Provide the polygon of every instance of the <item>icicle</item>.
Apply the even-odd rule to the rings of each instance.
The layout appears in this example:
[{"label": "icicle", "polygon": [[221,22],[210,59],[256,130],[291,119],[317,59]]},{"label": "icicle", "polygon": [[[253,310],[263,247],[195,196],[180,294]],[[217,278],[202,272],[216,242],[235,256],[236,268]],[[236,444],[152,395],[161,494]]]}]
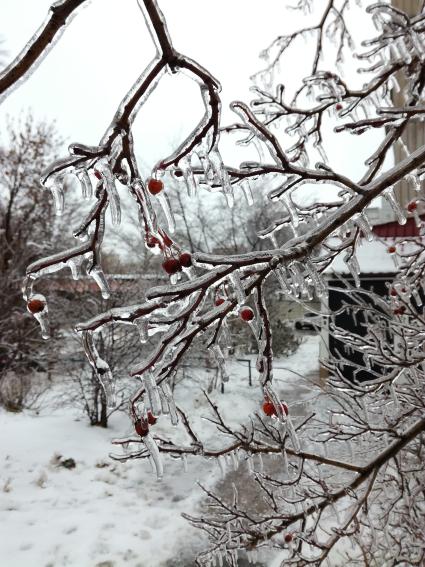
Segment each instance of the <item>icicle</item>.
[{"label": "icicle", "polygon": [[253,201],[253,197],[251,185],[249,179],[244,179],[240,184],[240,186],[244,194],[246,201],[249,206],[253,205],[254,199]]},{"label": "icicle", "polygon": [[121,211],[119,194],[115,185],[115,180],[108,163],[106,159],[100,159],[96,165],[97,169],[101,175],[108,195],[111,212],[111,217],[113,225],[118,226],[121,222]]},{"label": "icicle", "polygon": [[391,397],[394,403],[394,406],[397,412],[397,414],[400,410],[400,405],[397,394],[396,390],[393,383],[392,382],[389,386],[389,389]]},{"label": "icicle", "polygon": [[156,197],[161,206],[167,221],[168,227],[170,232],[173,233],[175,232],[175,222],[174,215],[170,206],[169,201],[167,196],[164,192],[160,192]]},{"label": "icicle", "polygon": [[257,457],[259,465],[258,472],[261,473],[264,471],[264,465],[261,453],[257,453]]},{"label": "icicle", "polygon": [[412,60],[411,54],[404,41],[403,38],[400,37],[396,39],[396,43],[399,51],[404,61],[410,64]]},{"label": "icicle", "polygon": [[88,199],[92,198],[93,193],[93,189],[92,184],[90,178],[86,169],[82,169],[77,172],[77,177],[81,185],[81,187],[83,199]]},{"label": "icicle", "polygon": [[144,383],[148,397],[151,410],[154,416],[159,416],[161,413],[161,402],[159,390],[154,375],[150,373],[143,376]]},{"label": "icicle", "polygon": [[196,181],[192,167],[190,162],[190,158],[186,157],[179,161],[179,166],[183,174],[184,180],[187,188],[187,192],[189,197],[194,197],[197,192],[197,186]]},{"label": "icicle", "polygon": [[316,293],[319,298],[325,293],[326,287],[321,278],[314,264],[310,259],[305,259],[305,266],[309,274],[315,289]]},{"label": "icicle", "polygon": [[398,220],[399,224],[404,225],[406,222],[406,218],[402,209],[394,194],[393,188],[388,188],[384,190],[383,195],[386,199],[390,205]]},{"label": "icicle", "polygon": [[282,449],[283,467],[283,472],[286,477],[290,476],[289,475],[289,467],[287,455],[285,448]]},{"label": "icicle", "polygon": [[412,296],[416,303],[417,307],[421,307],[423,305],[422,300],[418,291],[416,288],[413,288],[412,292]]},{"label": "icicle", "polygon": [[56,215],[61,216],[64,211],[64,193],[63,188],[60,184],[62,180],[56,180],[56,178],[49,188],[51,192],[53,198]]},{"label": "icicle", "polygon": [[410,29],[410,36],[412,43],[413,46],[418,56],[422,62],[424,61],[425,57],[425,44],[422,39],[420,34],[415,31],[414,29]]},{"label": "icicle", "polygon": [[217,459],[217,463],[218,463],[220,469],[221,477],[224,479],[226,475],[226,463],[223,455],[219,455]]},{"label": "icicle", "polygon": [[209,154],[210,160],[221,185],[229,207],[232,208],[234,203],[233,188],[230,182],[229,176],[227,171],[224,165],[220,154],[217,149],[212,149]]},{"label": "icicle", "polygon": [[149,336],[148,333],[148,319],[144,317],[140,317],[134,321],[134,324],[137,328],[139,333],[140,341],[143,344],[147,342]]},{"label": "icicle", "polygon": [[[291,219],[291,224],[294,228],[299,226],[299,217],[298,213],[297,208],[293,202],[292,199],[291,195],[287,195],[286,197],[285,195],[284,201],[283,201]],[[294,233],[296,235],[295,230]]]},{"label": "icicle", "polygon": [[156,472],[158,480],[161,480],[163,476],[163,466],[162,461],[158,447],[150,433],[149,433],[142,438],[147,450],[148,450],[152,459]]},{"label": "icicle", "polygon": [[354,220],[355,224],[359,227],[363,234],[366,239],[370,242],[374,240],[374,236],[371,225],[370,224],[367,217],[364,213],[361,213],[355,217]]},{"label": "icicle", "polygon": [[67,261],[67,265],[68,265],[71,271],[72,278],[75,280],[78,280],[80,276],[81,262],[81,257],[75,257]]},{"label": "icicle", "polygon": [[238,456],[235,450],[230,453],[231,461],[232,459],[233,469],[236,471],[239,467],[239,463]]},{"label": "icicle", "polygon": [[286,272],[282,266],[279,266],[274,269],[274,273],[279,282],[280,285],[282,290],[285,294],[290,294],[291,290],[290,284],[286,276]]},{"label": "icicle", "polygon": [[178,412],[175,404],[173,394],[170,386],[168,382],[163,382],[160,387],[163,394],[167,402],[169,410],[170,415],[170,419],[173,426],[177,426],[179,422]]},{"label": "icicle", "polygon": [[184,452],[181,456],[182,461],[183,465],[183,469],[186,474],[188,471],[187,455]]},{"label": "icicle", "polygon": [[98,286],[101,292],[101,294],[104,299],[108,299],[110,296],[110,291],[108,283],[101,267],[95,265],[88,273],[93,279]]},{"label": "icicle", "polygon": [[354,252],[348,251],[344,258],[344,262],[347,266],[354,280],[355,285],[358,289],[361,285],[359,275],[361,272],[357,259],[354,254]]}]

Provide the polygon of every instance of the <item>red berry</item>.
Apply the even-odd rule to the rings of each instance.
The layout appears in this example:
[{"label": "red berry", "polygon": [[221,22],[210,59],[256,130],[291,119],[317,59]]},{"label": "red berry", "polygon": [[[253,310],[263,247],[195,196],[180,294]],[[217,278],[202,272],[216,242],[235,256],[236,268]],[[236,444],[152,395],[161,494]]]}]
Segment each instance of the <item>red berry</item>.
[{"label": "red berry", "polygon": [[277,414],[276,413],[274,406],[270,401],[266,400],[267,401],[264,401],[262,408],[264,413],[269,417]]},{"label": "red berry", "polygon": [[39,299],[30,299],[27,303],[27,309],[33,314],[39,313],[43,311],[44,310],[46,303]]},{"label": "red berry", "polygon": [[401,287],[401,292],[404,293],[406,293],[406,289],[404,286],[402,289]]},{"label": "red berry", "polygon": [[98,170],[94,170],[94,174],[96,178],[100,180],[102,179],[102,175],[101,174]]},{"label": "red berry", "polygon": [[335,106],[335,109],[338,111],[342,110],[343,107],[341,103],[337,103]]},{"label": "red berry", "polygon": [[[264,413],[269,417],[277,415],[276,409],[275,408],[273,404],[270,400],[265,400],[262,407]],[[280,401],[282,410],[287,416],[289,412],[288,407],[283,401]]]},{"label": "red berry", "polygon": [[243,307],[245,308],[241,309],[239,314],[241,319],[246,322],[247,322],[251,321],[254,317],[254,313],[252,309],[248,307]]},{"label": "red berry", "polygon": [[293,534],[289,533],[286,533],[284,537],[284,539],[285,543],[289,543],[293,541]]},{"label": "red berry", "polygon": [[180,271],[181,271],[181,265],[179,260],[172,258],[168,258],[170,259],[165,260],[162,265],[163,268],[167,273],[171,275],[175,274]]},{"label": "red berry", "polygon": [[217,297],[215,300],[215,306],[217,306],[217,307],[221,305],[225,302],[225,299],[222,297]]},{"label": "red berry", "polygon": [[390,253],[391,254],[396,252],[396,247],[394,246],[389,246],[387,250],[389,254]]},{"label": "red berry", "polygon": [[189,268],[191,265],[192,267],[192,261],[191,254],[187,252],[184,252],[180,255],[179,260],[182,267]]},{"label": "red berry", "polygon": [[390,291],[390,295],[395,297],[396,295],[397,297],[398,293],[396,289],[394,288],[393,287]]},{"label": "red berry", "polygon": [[406,310],[406,307],[403,305],[399,307],[400,314],[404,314]]},{"label": "red berry", "polygon": [[407,206],[407,210],[410,212],[412,212],[417,209],[417,203],[413,201],[414,202],[410,202]]},{"label": "red berry", "polygon": [[147,412],[147,420],[149,425],[154,425],[157,421],[157,419],[149,409]]},{"label": "red berry", "polygon": [[161,180],[153,178],[150,178],[148,182],[148,188],[149,192],[153,195],[157,195],[158,194],[163,190],[164,186],[163,182]]},{"label": "red berry", "polygon": [[148,422],[144,420],[139,419],[134,422],[134,426],[136,433],[142,437],[146,436],[149,432],[149,429]]}]

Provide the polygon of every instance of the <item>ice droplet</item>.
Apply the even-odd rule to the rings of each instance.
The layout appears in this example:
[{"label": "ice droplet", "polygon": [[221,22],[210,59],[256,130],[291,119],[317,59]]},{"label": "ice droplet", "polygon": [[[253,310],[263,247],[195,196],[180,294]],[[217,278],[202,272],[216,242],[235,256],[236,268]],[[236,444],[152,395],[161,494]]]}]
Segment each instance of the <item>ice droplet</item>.
[{"label": "ice droplet", "polygon": [[95,266],[90,269],[89,274],[93,279],[98,286],[101,292],[101,294],[104,299],[108,299],[110,296],[110,289],[104,273],[101,267]]}]

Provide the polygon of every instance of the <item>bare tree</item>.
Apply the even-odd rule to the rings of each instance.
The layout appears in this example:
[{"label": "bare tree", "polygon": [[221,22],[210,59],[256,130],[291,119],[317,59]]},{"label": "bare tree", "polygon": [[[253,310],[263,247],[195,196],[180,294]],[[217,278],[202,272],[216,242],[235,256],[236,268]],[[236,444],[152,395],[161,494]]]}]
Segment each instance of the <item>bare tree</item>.
[{"label": "bare tree", "polygon": [[[257,76],[257,97],[250,106],[238,101],[231,104],[239,122],[221,129],[220,84],[202,66],[176,51],[156,0],[139,0],[158,53],[125,96],[98,146],[72,144],[69,155],[46,169],[42,182],[52,191],[61,210],[63,177],[72,172],[79,178],[84,193],[89,194],[95,182],[95,203],[75,234],[86,238],[75,248],[35,262],[28,267],[25,296],[31,309],[37,279],[70,263],[82,263],[107,297],[108,287],[101,268],[100,254],[106,212],[109,208],[113,223],[120,224],[120,206],[116,180],[126,187],[138,206],[146,247],[163,255],[163,269],[171,276],[171,285],[149,289],[142,304],[109,310],[78,326],[88,357],[112,404],[115,382],[110,368],[96,348],[95,334],[108,325],[137,324],[146,340],[152,334],[158,337],[154,349],[131,371],[142,383],[129,402],[136,435],[115,441],[124,448],[119,460],[153,457],[159,477],[162,473],[161,454],[243,458],[279,456],[283,465],[272,473],[254,469],[255,486],[268,505],[258,512],[237,495],[229,502],[208,490],[211,513],[189,520],[209,534],[212,546],[197,559],[200,564],[213,565],[217,556],[236,566],[238,551],[270,547],[281,553],[282,565],[324,565],[337,549],[345,561],[362,565],[423,565],[425,561],[423,452],[424,418],[423,315],[416,296],[423,280],[423,236],[390,253],[397,255],[399,267],[393,294],[381,299],[353,291],[360,309],[367,312],[366,334],[347,333],[345,340],[364,355],[361,365],[373,373],[369,381],[347,380],[341,369],[345,359],[329,361],[331,378],[315,413],[300,419],[292,415],[273,384],[273,347],[265,284],[274,277],[287,295],[304,302],[314,293],[325,301],[328,289],[322,274],[340,254],[358,284],[357,248],[363,236],[370,237],[367,207],[380,195],[386,199],[401,224],[411,214],[422,227],[419,212],[423,201],[422,181],[425,145],[407,149],[402,137],[423,115],[425,25],[423,4],[412,15],[385,2],[368,6],[364,13],[375,22],[376,32],[355,56],[366,66],[364,85],[352,87],[342,71],[329,70],[323,51],[333,45],[340,66],[352,50],[348,0],[328,0],[315,25],[276,39],[265,52],[268,67]],[[264,399],[261,411],[237,430],[227,425],[217,405],[210,401],[212,418],[223,437],[222,448],[210,448],[193,427],[188,416],[175,407],[169,383],[192,346],[200,340],[215,353],[224,378],[228,379],[222,350],[226,342],[226,321],[235,316],[250,325],[258,344],[257,374]],[[269,249],[240,252],[186,254],[171,236],[174,223],[165,194],[169,177],[179,180],[191,197],[202,188],[223,193],[230,207],[241,192],[265,193],[272,206],[279,205],[280,214],[261,235],[270,237]],[[141,105],[151,94],[165,71],[188,73],[198,84],[206,109],[196,128],[172,155],[163,157],[146,180],[141,177],[133,146],[132,123]],[[371,127],[382,130],[382,141],[371,152],[360,180],[350,178],[326,161],[324,127],[329,114],[337,123],[336,132],[365,136]],[[0,78],[0,93],[4,93],[38,61],[70,14],[85,1],[66,0],[56,3],[45,26]],[[299,38],[313,38],[310,70],[293,94],[280,82],[279,63]],[[245,141],[261,149],[259,161],[225,166],[218,143],[227,132],[239,132]],[[147,415],[168,412],[174,424],[179,418],[189,437],[187,445],[151,435]],[[336,197],[305,206],[298,195],[306,183],[337,187]],[[393,186],[407,179],[418,191],[411,202],[402,202]],[[384,158],[401,146],[406,153],[390,168]],[[38,296],[36,316],[44,323],[47,299]],[[333,313],[325,313],[333,333],[344,337],[344,331],[335,326]],[[168,229],[157,215],[157,203],[166,211]],[[300,0],[297,8],[308,10],[313,4],[308,0]],[[293,237],[283,239],[281,230],[291,228]]]}]

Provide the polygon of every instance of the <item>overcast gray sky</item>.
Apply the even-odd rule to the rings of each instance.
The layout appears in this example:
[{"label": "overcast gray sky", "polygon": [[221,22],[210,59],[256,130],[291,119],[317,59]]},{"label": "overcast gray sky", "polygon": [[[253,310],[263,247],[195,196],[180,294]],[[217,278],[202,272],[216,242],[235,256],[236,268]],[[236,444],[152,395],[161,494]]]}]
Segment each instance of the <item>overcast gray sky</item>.
[{"label": "overcast gray sky", "polygon": [[[29,80],[18,88],[0,107],[0,128],[4,126],[5,115],[17,116],[21,110],[30,106],[37,117],[56,121],[60,132],[70,141],[95,144],[99,141],[125,92],[154,55],[152,42],[136,0],[92,0],[75,18],[58,43]],[[295,0],[215,0],[159,0],[176,48],[199,62],[221,81],[223,88],[222,96],[225,122],[233,121],[228,105],[234,99],[249,100],[250,75],[261,69],[264,64],[258,54],[277,36],[317,20],[317,13],[308,17],[287,7],[295,4]],[[135,130],[138,152],[146,163],[153,163],[172,148],[199,118],[202,111],[198,87],[188,78],[166,76],[138,117]],[[15,56],[45,18],[51,0],[0,0],[0,35],[4,38],[9,61]],[[359,164],[367,154],[368,144],[344,135],[328,148],[346,173],[357,175],[361,168]],[[282,69],[283,79],[295,80],[306,63],[307,45],[300,44],[290,60],[286,60]],[[349,15],[358,36],[371,28],[369,22],[362,20],[355,8]],[[372,132],[369,139],[371,148],[380,133]],[[323,8],[324,0],[314,0],[316,10]]]}]

